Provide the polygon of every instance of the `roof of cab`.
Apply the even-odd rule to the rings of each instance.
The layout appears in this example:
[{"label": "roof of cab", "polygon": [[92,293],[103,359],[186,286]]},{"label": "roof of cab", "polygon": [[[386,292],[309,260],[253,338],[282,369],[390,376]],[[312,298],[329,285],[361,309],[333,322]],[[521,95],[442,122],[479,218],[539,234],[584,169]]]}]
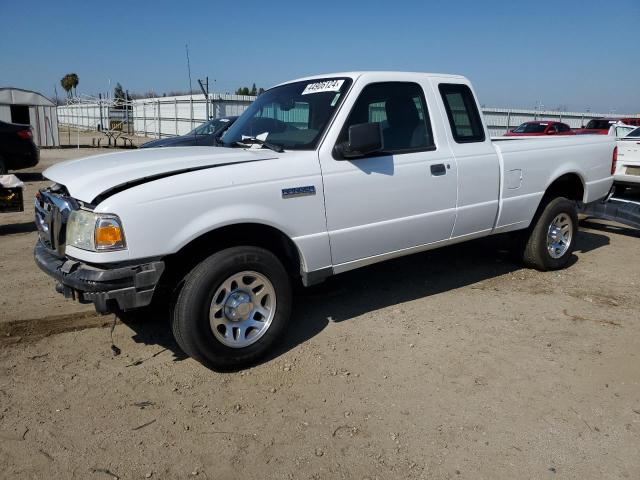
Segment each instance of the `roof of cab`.
[{"label": "roof of cab", "polygon": [[465,76],[459,75],[419,72],[395,71],[353,71],[351,72],[339,72],[316,75],[298,78],[284,82],[276,86],[302,81],[340,77],[348,77],[355,80],[360,77],[365,76],[378,76],[382,75],[386,76],[411,77],[418,78],[422,77],[437,78],[444,78],[468,81]]}]

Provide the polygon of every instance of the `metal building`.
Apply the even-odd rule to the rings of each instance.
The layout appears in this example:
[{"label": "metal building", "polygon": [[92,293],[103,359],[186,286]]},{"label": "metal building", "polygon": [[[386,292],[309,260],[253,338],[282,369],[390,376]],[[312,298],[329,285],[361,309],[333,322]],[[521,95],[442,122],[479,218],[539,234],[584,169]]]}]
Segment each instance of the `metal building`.
[{"label": "metal building", "polygon": [[4,88],[0,87],[0,121],[21,124],[27,124],[32,127],[34,142],[41,147],[59,146],[59,137],[56,105],[50,100],[39,93],[22,89],[8,87]]}]

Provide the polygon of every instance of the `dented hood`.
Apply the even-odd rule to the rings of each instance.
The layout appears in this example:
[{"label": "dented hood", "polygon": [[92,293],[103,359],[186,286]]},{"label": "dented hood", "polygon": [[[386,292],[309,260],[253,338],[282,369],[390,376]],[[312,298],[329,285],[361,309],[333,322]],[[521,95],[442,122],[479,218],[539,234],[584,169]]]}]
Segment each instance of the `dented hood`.
[{"label": "dented hood", "polygon": [[130,185],[134,185],[160,178],[196,170],[246,162],[266,160],[278,158],[275,152],[264,149],[250,149],[211,147],[177,147],[173,148],[144,149],[98,155],[57,164],[44,171],[44,177],[66,187],[71,196],[85,202],[93,202],[97,197],[106,195],[110,192],[126,189]]}]

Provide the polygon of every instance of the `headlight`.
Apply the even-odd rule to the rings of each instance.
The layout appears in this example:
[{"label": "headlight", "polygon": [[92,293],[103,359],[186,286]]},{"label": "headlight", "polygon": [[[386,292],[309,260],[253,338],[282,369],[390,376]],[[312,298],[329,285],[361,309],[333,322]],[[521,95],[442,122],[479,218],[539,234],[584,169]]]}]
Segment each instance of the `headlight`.
[{"label": "headlight", "polygon": [[93,251],[102,251],[121,250],[126,248],[125,236],[120,220],[117,216],[109,214],[98,214],[85,210],[75,210],[71,212],[68,220],[66,232],[66,241],[67,245],[73,246],[81,249]]}]

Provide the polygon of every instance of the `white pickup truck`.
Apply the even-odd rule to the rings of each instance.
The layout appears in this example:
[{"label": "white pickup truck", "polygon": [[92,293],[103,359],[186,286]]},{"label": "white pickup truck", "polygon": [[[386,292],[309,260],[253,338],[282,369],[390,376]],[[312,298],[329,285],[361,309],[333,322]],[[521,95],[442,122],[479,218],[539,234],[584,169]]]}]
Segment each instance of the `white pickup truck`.
[{"label": "white pickup truck", "polygon": [[311,77],[280,84],[261,95],[223,136],[218,147],[161,148],[101,155],[56,165],[43,174],[55,184],[37,193],[36,221],[41,235],[34,252],[37,264],[58,281],[57,291],[82,302],[93,302],[99,312],[124,311],[166,303],[177,342],[186,353],[214,369],[233,369],[252,363],[283,335],[290,316],[293,282],[312,285],[336,274],[384,260],[493,234],[516,231],[525,265],[544,271],[565,267],[572,253],[578,231],[576,202],[592,202],[606,196],[612,185],[614,138],[600,135],[490,140],[469,80],[461,76],[390,72],[355,72]]},{"label": "white pickup truck", "polygon": [[616,139],[618,148],[617,151],[618,158],[617,165],[614,175],[614,182],[619,190],[623,190],[628,187],[640,188],[640,127],[637,127],[626,135]]}]

